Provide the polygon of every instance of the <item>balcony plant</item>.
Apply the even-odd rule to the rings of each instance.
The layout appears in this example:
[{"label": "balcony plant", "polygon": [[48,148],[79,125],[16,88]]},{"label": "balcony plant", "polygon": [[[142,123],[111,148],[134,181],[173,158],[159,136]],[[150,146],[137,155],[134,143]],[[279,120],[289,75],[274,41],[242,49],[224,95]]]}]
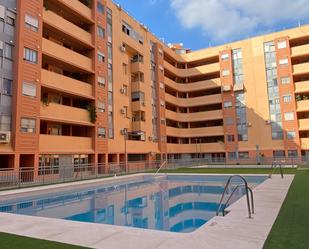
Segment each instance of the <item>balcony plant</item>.
[{"label": "balcony plant", "polygon": [[87,109],[89,113],[90,121],[93,123],[95,123],[97,118],[96,108],[95,105],[91,104],[88,104],[87,107]]}]

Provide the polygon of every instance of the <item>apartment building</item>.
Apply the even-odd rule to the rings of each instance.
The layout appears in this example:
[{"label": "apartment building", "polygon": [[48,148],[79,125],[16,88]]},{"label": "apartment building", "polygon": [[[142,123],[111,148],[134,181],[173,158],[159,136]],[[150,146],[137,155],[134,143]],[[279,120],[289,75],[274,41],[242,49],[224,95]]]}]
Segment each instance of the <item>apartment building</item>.
[{"label": "apartment building", "polygon": [[39,168],[47,166],[65,168],[88,164],[103,165],[97,169],[102,172],[108,171],[108,163],[113,164],[125,163],[126,167],[130,167],[130,162],[151,161],[157,159],[224,158],[231,161],[239,159],[284,156],[288,157],[309,156],[309,25],[202,50],[191,51],[179,45],[167,46],[150,32],[147,27],[133,19],[120,7],[108,0],[37,0],[21,1],[0,0],[0,80],[1,84],[0,121],[0,169]]}]

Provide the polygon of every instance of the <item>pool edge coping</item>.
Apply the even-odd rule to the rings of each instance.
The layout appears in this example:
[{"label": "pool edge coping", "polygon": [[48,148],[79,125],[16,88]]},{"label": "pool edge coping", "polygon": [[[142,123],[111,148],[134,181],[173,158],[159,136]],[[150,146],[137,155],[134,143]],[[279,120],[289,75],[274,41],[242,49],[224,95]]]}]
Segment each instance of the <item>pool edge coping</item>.
[{"label": "pool edge coping", "polygon": [[[82,231],[88,227],[91,230],[98,226],[103,227],[103,231],[110,230],[107,232],[116,233],[115,235],[124,233],[130,235],[133,237],[141,234],[146,237],[156,235],[157,239],[161,238],[159,247],[150,247],[153,248],[178,248],[183,244],[181,243],[176,247],[170,244],[170,240],[182,241],[185,242],[188,238],[195,239],[202,236],[202,241],[207,241],[207,237],[215,237],[215,233],[210,236],[209,232],[216,226],[214,224],[224,225],[228,219],[235,219],[236,214],[236,221],[238,218],[243,221],[246,219],[246,206],[243,204],[245,196],[244,196],[227,208],[233,211],[223,218],[219,216],[213,218],[198,229],[191,233],[185,234],[136,228],[111,225],[76,222],[58,219],[27,216],[20,215],[0,213],[0,231],[11,233],[1,225],[3,219],[8,219],[12,222],[16,222],[20,225],[22,221],[26,224],[33,221],[36,224],[41,225],[45,223],[56,223],[55,226],[59,226],[61,224],[70,228],[74,227],[74,233],[78,228]],[[282,185],[278,193],[282,195],[276,206],[276,211],[271,219],[272,220],[271,224],[269,223],[265,230],[266,234],[265,240],[263,241],[259,241],[259,245],[263,242],[263,245],[271,228],[278,214],[290,186],[295,175],[285,175],[283,181],[287,183]],[[86,246],[96,246],[93,248],[102,248],[99,246],[82,243],[77,243],[73,239],[65,238],[59,239],[59,236],[47,236],[39,235],[30,237],[44,239],[77,245]],[[75,186],[86,185],[90,183],[107,182],[111,180],[115,180],[115,178],[107,178],[78,182],[74,183],[76,184],[68,183],[58,185],[56,189],[74,185]],[[263,186],[266,184],[266,186],[276,189],[278,184],[270,184],[271,179],[267,179],[253,190],[255,195],[259,195],[258,190],[265,190]],[[163,173],[159,175],[192,175],[205,176],[209,175],[214,176],[226,176],[230,174],[201,174],[171,173],[167,174]],[[131,178],[140,177],[147,175],[155,175],[150,173],[125,176],[120,176],[116,178],[120,180]],[[53,189],[55,185],[33,187],[31,191]],[[23,190],[22,193],[29,192],[29,188],[25,189],[9,190],[11,196],[15,190],[20,194],[20,190]],[[13,234],[15,234],[29,237],[29,233],[21,231]],[[265,176],[268,174],[241,174],[244,176]],[[272,179],[276,182],[280,181],[279,176],[274,175]],[[124,248],[128,248],[127,241],[123,243]],[[194,248],[205,248],[205,244],[203,247],[199,247],[198,242]],[[140,246],[140,249],[149,248]],[[0,196],[5,196],[4,194],[0,192]],[[208,247],[212,249],[217,247]],[[263,247],[255,247],[259,249]],[[48,227],[44,227],[48,230]]]}]

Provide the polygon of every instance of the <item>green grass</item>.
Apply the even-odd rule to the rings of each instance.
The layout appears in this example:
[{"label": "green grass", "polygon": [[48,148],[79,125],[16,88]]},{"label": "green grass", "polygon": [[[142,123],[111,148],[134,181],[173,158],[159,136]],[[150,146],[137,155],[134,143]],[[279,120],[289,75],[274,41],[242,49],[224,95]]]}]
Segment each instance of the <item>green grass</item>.
[{"label": "green grass", "polygon": [[26,237],[13,235],[4,233],[0,233],[0,248],[3,249],[81,249],[86,247],[71,246],[73,245],[71,245],[54,242],[36,239],[34,239]]},{"label": "green grass", "polygon": [[[263,249],[309,249],[309,171],[297,171],[297,169],[284,169],[284,174],[295,174],[295,178],[277,219],[265,244]],[[0,233],[0,248],[3,249],[77,249],[84,248],[70,245],[35,239],[3,233]],[[199,168],[195,169],[187,168],[181,168],[176,170],[166,170],[160,171],[166,173],[192,173],[237,174],[268,174],[272,171],[269,169],[263,169],[225,168],[219,169]]]},{"label": "green grass", "polygon": [[[160,173],[194,173],[199,174],[197,173],[204,174],[254,174],[268,174],[272,172],[273,172],[273,170],[265,168],[178,168],[180,169],[172,170],[161,170]],[[283,169],[284,174],[295,174],[298,170],[294,168],[286,168],[288,169]],[[279,175],[279,169],[278,169],[274,172]]]},{"label": "green grass", "polygon": [[309,171],[298,171],[282,207],[275,223],[271,231],[265,244],[263,249],[309,249]]}]

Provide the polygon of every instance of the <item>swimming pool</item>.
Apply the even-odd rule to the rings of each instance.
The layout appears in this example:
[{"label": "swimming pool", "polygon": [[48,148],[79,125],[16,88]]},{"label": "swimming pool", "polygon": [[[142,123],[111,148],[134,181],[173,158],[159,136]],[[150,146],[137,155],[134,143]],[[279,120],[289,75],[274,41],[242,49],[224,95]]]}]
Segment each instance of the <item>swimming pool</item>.
[{"label": "swimming pool", "polygon": [[[199,175],[172,175],[153,177],[148,175],[134,179],[129,178],[124,181],[115,181],[109,180],[109,182],[84,187],[80,186],[78,188],[61,190],[51,193],[49,190],[39,194],[29,193],[25,193],[23,197],[9,199],[0,201],[0,212],[5,212],[24,215],[54,218],[76,221],[106,224],[174,232],[187,233],[194,231],[215,216],[219,200],[226,182],[229,176]],[[251,187],[254,187],[268,178],[264,176],[246,176],[247,181]],[[245,192],[239,188],[231,202],[232,203],[239,199]],[[232,182],[231,189],[236,185],[242,183],[236,177]]]}]

